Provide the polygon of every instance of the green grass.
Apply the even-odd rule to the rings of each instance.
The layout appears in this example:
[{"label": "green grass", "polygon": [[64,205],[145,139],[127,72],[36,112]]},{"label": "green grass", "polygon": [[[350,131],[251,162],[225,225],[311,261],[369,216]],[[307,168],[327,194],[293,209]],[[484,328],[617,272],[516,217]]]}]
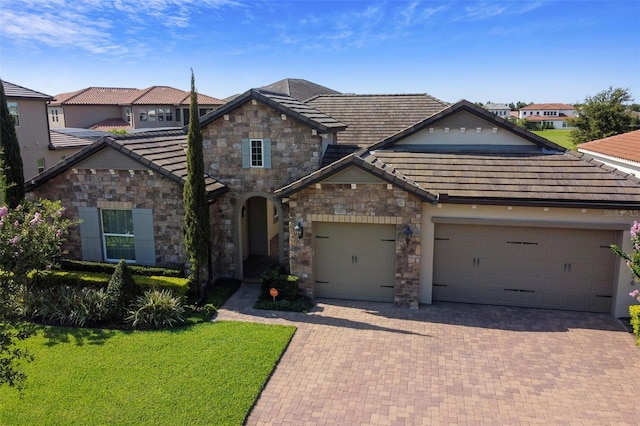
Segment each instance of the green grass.
[{"label": "green grass", "polygon": [[536,131],[531,131],[539,136],[547,139],[561,146],[570,150],[575,150],[578,148],[576,146],[570,139],[571,130],[550,129],[552,130]]},{"label": "green grass", "polygon": [[200,425],[241,425],[295,331],[295,327],[233,322],[214,322],[166,331],[135,331],[131,332],[97,329],[78,329],[58,327],[41,327],[37,335],[24,342],[36,360],[23,366],[28,378],[23,395],[6,386],[0,387],[0,425],[145,425]]}]

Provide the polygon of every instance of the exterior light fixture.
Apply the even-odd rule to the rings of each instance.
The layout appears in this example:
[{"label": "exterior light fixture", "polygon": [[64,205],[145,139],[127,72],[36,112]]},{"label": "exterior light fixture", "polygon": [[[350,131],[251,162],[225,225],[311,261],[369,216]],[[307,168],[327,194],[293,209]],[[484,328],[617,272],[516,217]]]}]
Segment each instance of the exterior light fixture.
[{"label": "exterior light fixture", "polygon": [[302,239],[304,235],[304,230],[303,226],[301,222],[297,222],[297,223],[294,228],[295,231],[298,239]]},{"label": "exterior light fixture", "polygon": [[408,244],[410,242],[413,235],[413,232],[410,226],[409,224],[405,225],[405,229],[403,231],[404,239],[406,244]]}]

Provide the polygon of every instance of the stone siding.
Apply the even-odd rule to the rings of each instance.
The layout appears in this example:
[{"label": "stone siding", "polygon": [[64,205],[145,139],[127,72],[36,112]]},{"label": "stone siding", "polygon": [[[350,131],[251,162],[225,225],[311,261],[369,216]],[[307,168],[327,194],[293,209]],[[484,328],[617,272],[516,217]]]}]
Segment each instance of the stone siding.
[{"label": "stone siding", "polygon": [[[53,178],[44,185],[37,187],[29,194],[30,198],[43,198],[60,201],[66,209],[66,215],[71,218],[78,218],[78,207],[98,207],[106,205],[122,208],[146,208],[152,210],[155,239],[155,250],[156,264],[162,266],[183,266],[186,261],[186,252],[183,240],[184,205],[182,199],[182,186],[163,176],[144,170],[129,171],[125,170],[104,170],[70,169]],[[70,258],[82,259],[81,243],[78,226],[73,226],[65,247]]]},{"label": "stone siding", "polygon": [[[237,272],[236,260],[239,255],[239,243],[237,239],[237,229],[241,222],[239,202],[246,200],[248,194],[270,198],[275,204],[280,202],[271,195],[274,191],[318,169],[321,160],[322,138],[317,135],[313,135],[310,127],[293,118],[285,116],[273,109],[258,102],[249,101],[208,125],[202,128],[204,159],[206,171],[212,176],[224,183],[230,191],[217,199],[212,226],[218,227],[213,236],[213,248],[219,252],[216,258],[216,269],[222,275],[234,276]],[[271,168],[242,168],[242,142],[243,138],[271,139]],[[286,258],[288,249],[286,240],[281,236]]]},{"label": "stone siding", "polygon": [[[308,296],[313,297],[315,280],[314,265],[314,222],[334,222],[384,224],[395,224],[398,237],[396,241],[396,262],[394,294],[394,302],[401,306],[418,307],[421,245],[420,241],[422,202],[419,198],[401,189],[390,185],[370,184],[322,184],[318,186],[309,187],[291,196],[289,203],[289,222],[290,268],[292,273],[300,277],[300,286]],[[293,228],[298,220],[302,220],[305,230],[303,240],[297,239]],[[404,239],[403,234],[406,224],[410,224],[413,235],[408,245]]]}]

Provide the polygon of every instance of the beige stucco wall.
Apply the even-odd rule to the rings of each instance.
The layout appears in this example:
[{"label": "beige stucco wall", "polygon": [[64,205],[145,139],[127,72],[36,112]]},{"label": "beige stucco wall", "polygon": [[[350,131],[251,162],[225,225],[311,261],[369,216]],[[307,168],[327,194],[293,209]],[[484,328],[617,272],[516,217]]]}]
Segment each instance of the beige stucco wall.
[{"label": "beige stucco wall", "polygon": [[49,145],[49,132],[46,105],[45,101],[41,100],[35,100],[13,99],[9,98],[8,101],[13,102],[17,102],[19,115],[20,125],[15,128],[19,143],[22,157],[25,180],[37,174],[38,173],[37,160],[40,158],[50,158]]},{"label": "beige stucco wall", "polygon": [[120,118],[122,114],[122,107],[115,105],[111,106],[107,105],[64,105],[64,127],[75,128],[87,128],[99,122],[109,118]]},{"label": "beige stucco wall", "polygon": [[[433,267],[435,225],[433,220],[438,217],[476,219],[486,219],[497,220],[496,224],[507,225],[537,225],[552,224],[556,227],[560,224],[570,228],[607,229],[620,228],[621,241],[611,241],[612,244],[621,244],[625,251],[630,252],[631,248],[629,228],[633,225],[634,220],[640,221],[640,207],[636,210],[596,209],[585,209],[506,206],[475,205],[440,204],[436,206],[429,204],[422,204],[422,251],[420,277],[420,303],[431,303],[432,299]],[[627,294],[634,288],[632,277],[624,262],[620,261],[619,270],[614,285],[613,304],[613,314],[617,317],[628,316],[628,306],[635,301]]]}]

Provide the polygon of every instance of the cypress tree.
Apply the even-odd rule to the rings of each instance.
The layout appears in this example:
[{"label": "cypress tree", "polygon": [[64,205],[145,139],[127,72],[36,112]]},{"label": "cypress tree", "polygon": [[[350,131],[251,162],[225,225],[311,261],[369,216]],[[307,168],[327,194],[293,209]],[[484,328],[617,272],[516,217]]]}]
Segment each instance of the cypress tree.
[{"label": "cypress tree", "polygon": [[17,138],[14,121],[9,112],[4,87],[0,79],[0,162],[2,178],[2,189],[4,197],[4,202],[8,207],[13,208],[17,207],[23,200],[25,195],[23,163],[20,151],[20,146]]},{"label": "cypress tree", "polygon": [[203,138],[200,127],[197,98],[193,69],[191,71],[190,120],[188,125],[187,148],[187,175],[183,193],[183,199],[185,206],[185,241],[186,249],[191,265],[191,287],[192,292],[198,291],[203,280],[203,270],[206,265],[211,276],[210,241],[210,227],[205,180],[203,150],[202,144]]}]

